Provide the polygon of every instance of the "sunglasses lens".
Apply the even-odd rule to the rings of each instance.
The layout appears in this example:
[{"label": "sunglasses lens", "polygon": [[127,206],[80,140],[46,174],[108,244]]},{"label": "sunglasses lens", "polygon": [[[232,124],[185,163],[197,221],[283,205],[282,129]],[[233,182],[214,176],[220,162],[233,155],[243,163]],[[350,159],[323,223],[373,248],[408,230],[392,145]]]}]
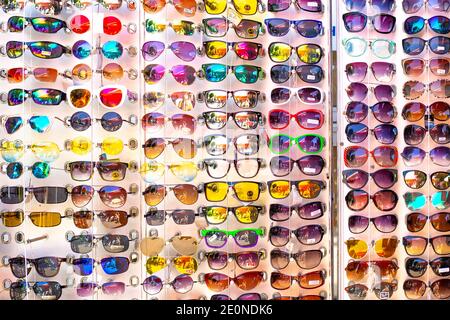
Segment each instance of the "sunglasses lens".
[{"label": "sunglasses lens", "polygon": [[431,150],[429,154],[431,159],[434,164],[441,166],[446,167],[450,166],[450,148],[442,146],[443,147],[437,147]]},{"label": "sunglasses lens", "polygon": [[442,232],[448,232],[450,229],[450,213],[439,213],[432,215],[430,218],[430,222],[435,229]]},{"label": "sunglasses lens", "polygon": [[318,63],[321,59],[323,54],[322,48],[318,45],[312,44],[304,44],[297,47],[296,51],[299,58],[303,63],[310,64],[314,64]]},{"label": "sunglasses lens", "polygon": [[92,235],[80,235],[78,236],[74,236],[70,241],[72,251],[76,253],[82,254],[86,254],[92,251],[93,245],[93,239]]},{"label": "sunglasses lens", "polygon": [[17,58],[22,56],[23,54],[23,46],[24,46],[23,42],[15,41],[8,41],[6,44],[6,48],[7,56],[10,58]]},{"label": "sunglasses lens", "polygon": [[239,65],[234,67],[233,71],[238,81],[247,84],[255,83],[258,79],[260,75],[260,68],[255,66],[247,65]]},{"label": "sunglasses lens", "polygon": [[226,234],[224,232],[220,231],[209,230],[205,238],[206,242],[207,245],[212,248],[222,248],[227,242],[228,238]]},{"label": "sunglasses lens", "polygon": [[404,52],[405,53],[409,55],[415,56],[420,54],[424,49],[426,43],[425,40],[417,37],[412,37],[404,39],[403,38],[402,44]]},{"label": "sunglasses lens", "polygon": [[314,245],[320,243],[323,237],[324,232],[323,228],[319,225],[308,225],[297,229],[293,232],[299,242],[305,245]]},{"label": "sunglasses lens", "polygon": [[38,227],[51,227],[58,226],[61,222],[61,214],[58,212],[31,212],[29,216],[33,224]]},{"label": "sunglasses lens", "polygon": [[252,42],[239,42],[234,44],[233,48],[235,52],[238,57],[244,60],[255,60],[258,56],[260,50],[260,46],[256,43]]},{"label": "sunglasses lens", "polygon": [[115,235],[107,234],[109,235],[104,235],[102,238],[102,243],[105,250],[110,253],[119,253],[127,251],[129,247],[129,240],[128,236],[124,235]]},{"label": "sunglasses lens", "polygon": [[158,293],[162,290],[163,286],[163,282],[162,281],[159,277],[153,275],[146,278],[143,283],[143,288],[146,293],[152,295],[154,295]]},{"label": "sunglasses lens", "polygon": [[75,161],[77,162],[73,162],[69,163],[69,166],[71,174],[72,179],[76,181],[85,181],[89,180],[92,176],[94,169],[94,165],[92,162],[88,161]]},{"label": "sunglasses lens", "polygon": [[354,259],[359,259],[363,258],[366,254],[368,250],[368,247],[366,242],[362,240],[360,240],[351,239],[346,241],[347,249],[349,256]]},{"label": "sunglasses lens", "polygon": [[146,269],[147,273],[152,274],[153,274],[167,267],[168,263],[168,262],[166,259],[166,258],[158,256],[154,256],[149,258],[148,257],[146,264]]},{"label": "sunglasses lens", "polygon": [[209,109],[219,109],[225,106],[227,101],[227,97],[228,95],[226,91],[218,90],[205,91],[204,96],[205,103]]},{"label": "sunglasses lens", "polygon": [[178,42],[173,42],[169,47],[176,56],[182,60],[187,62],[191,61],[195,59],[197,50],[195,46],[195,45],[190,42],[182,41],[176,41]]},{"label": "sunglasses lens", "polygon": [[269,210],[270,219],[274,221],[285,221],[289,219],[291,215],[291,207],[280,204],[271,204]]},{"label": "sunglasses lens", "polygon": [[93,187],[86,185],[80,185],[75,187],[74,187],[71,192],[72,201],[76,207],[80,208],[85,206],[90,202],[93,197],[95,191],[94,191]]},{"label": "sunglasses lens", "polygon": [[344,170],[343,173],[344,181],[347,186],[353,189],[361,189],[367,184],[369,176],[367,172],[360,170]]},{"label": "sunglasses lens", "polygon": [[311,134],[309,135],[304,135],[297,139],[297,142],[298,146],[303,152],[312,154],[313,153],[317,153],[321,152],[325,144],[325,143],[322,137],[318,135]]},{"label": "sunglasses lens", "polygon": [[128,269],[130,264],[130,260],[128,258],[124,257],[109,257],[107,258],[103,258],[100,262],[101,265],[105,273],[109,275],[114,275],[124,273],[129,270]]},{"label": "sunglasses lens", "polygon": [[239,246],[243,248],[247,248],[254,247],[257,243],[259,238],[257,233],[255,231],[251,230],[243,230],[236,233],[235,238],[236,242]]},{"label": "sunglasses lens", "polygon": [[446,144],[450,143],[450,126],[447,124],[439,124],[433,127],[432,127],[430,131],[429,130],[430,135],[434,142],[438,143],[439,144]]},{"label": "sunglasses lens", "polygon": [[356,215],[349,217],[348,222],[349,230],[353,233],[355,234],[359,234],[363,232],[368,228],[370,220],[367,217]]},{"label": "sunglasses lens", "polygon": [[261,24],[257,21],[242,19],[239,23],[235,28],[236,33],[240,38],[251,39],[256,39],[259,34],[259,32],[261,28]]},{"label": "sunglasses lens", "polygon": [[[277,64],[273,66],[272,67],[270,73],[272,81],[277,84],[280,84],[285,82],[289,80],[291,73],[291,68],[289,65]],[[304,81],[306,80],[301,79]]]},{"label": "sunglasses lens", "polygon": [[362,31],[365,27],[367,23],[367,16],[364,14],[357,12],[350,12],[343,15],[344,25],[347,31],[350,32],[358,32]]},{"label": "sunglasses lens", "polygon": [[23,223],[24,219],[24,215],[23,211],[18,210],[16,211],[12,211],[2,212],[1,214],[2,222],[5,227],[15,227],[19,226]]},{"label": "sunglasses lens", "polygon": [[358,102],[349,102],[345,110],[345,114],[348,122],[354,123],[359,122],[361,122],[367,117],[369,108],[366,103]]},{"label": "sunglasses lens", "polygon": [[155,84],[160,81],[163,77],[165,73],[165,68],[163,65],[157,64],[150,64],[145,67],[143,71],[144,77],[145,82],[150,85]]},{"label": "sunglasses lens", "polygon": [[83,276],[87,276],[92,274],[93,273],[94,265],[94,260],[91,258],[79,258],[73,260],[73,266],[74,272],[78,275]]},{"label": "sunglasses lens", "polygon": [[397,180],[397,171],[388,169],[380,169],[371,175],[375,182],[378,187],[385,189],[391,188],[396,182]]},{"label": "sunglasses lens", "polygon": [[264,273],[259,271],[253,271],[249,272],[246,272],[239,275],[234,279],[236,286],[242,290],[251,290],[255,288],[262,282],[264,277]]},{"label": "sunglasses lens", "polygon": [[204,47],[206,56],[212,59],[218,59],[222,58],[226,55],[228,50],[228,46],[227,42],[221,41],[208,41],[204,43]]},{"label": "sunglasses lens", "polygon": [[289,181],[283,180],[278,180],[276,181],[270,181],[269,184],[269,192],[272,198],[277,199],[283,199],[288,197],[290,193],[291,187],[291,185]]},{"label": "sunglasses lens", "polygon": [[427,239],[426,238],[411,236],[405,236],[407,237],[403,237],[403,244],[407,254],[411,256],[418,256],[422,255],[425,250],[428,243]]},{"label": "sunglasses lens", "polygon": [[[416,77],[420,76],[424,71],[425,69],[425,61],[421,59],[407,59],[403,61],[403,68],[406,75]],[[431,60],[430,63],[431,65]]]},{"label": "sunglasses lens", "polygon": [[191,92],[184,91],[180,91],[178,92],[174,92],[170,94],[170,97],[172,101],[176,107],[183,111],[190,111],[194,109],[195,105],[195,95]]},{"label": "sunglasses lens", "polygon": [[312,199],[317,197],[322,189],[323,189],[323,185],[318,181],[308,180],[304,180],[299,182],[298,182],[296,186],[299,193],[302,198],[308,199]]},{"label": "sunglasses lens", "polygon": [[265,22],[268,31],[271,36],[280,37],[284,36],[288,33],[290,28],[290,24],[289,20],[278,18],[274,18],[270,19],[266,19]]},{"label": "sunglasses lens", "polygon": [[[383,123],[389,123],[393,121],[396,116],[396,111],[394,106],[392,103],[388,102],[387,96],[383,99],[379,99],[379,100],[384,102],[379,102],[373,106],[371,108],[373,114],[375,118],[379,121]],[[381,87],[382,86],[378,86],[377,88]],[[391,88],[390,86],[387,87]]]},{"label": "sunglasses lens", "polygon": [[226,65],[220,64],[203,64],[202,67],[204,73],[205,79],[211,82],[218,82],[222,81],[226,78],[228,71],[228,69]]},{"label": "sunglasses lens", "polygon": [[448,277],[450,273],[449,269],[450,265],[450,258],[448,257],[439,257],[437,258],[436,258],[430,262],[430,265],[434,273],[439,276],[444,277]]},{"label": "sunglasses lens", "polygon": [[404,97],[408,100],[415,100],[421,97],[423,94],[425,90],[425,85],[422,83],[418,81],[409,81],[404,84],[403,89],[403,93]]},{"label": "sunglasses lens", "polygon": [[122,117],[118,113],[114,112],[106,112],[102,117],[100,121],[102,128],[109,132],[114,132],[118,130],[122,127],[123,121]]},{"label": "sunglasses lens", "polygon": [[30,168],[33,175],[35,177],[39,179],[46,178],[49,176],[50,172],[50,166],[48,163],[44,162],[35,162]]},{"label": "sunglasses lens", "polygon": [[165,47],[164,43],[159,41],[148,41],[143,44],[142,51],[143,57],[145,61],[152,61],[159,57],[162,53],[164,51]]},{"label": "sunglasses lens", "polygon": [[186,65],[176,65],[172,67],[170,71],[177,82],[183,85],[190,85],[195,81],[196,77],[196,71],[193,67]]},{"label": "sunglasses lens", "polygon": [[345,290],[349,296],[351,300],[363,300],[367,297],[368,287],[364,286],[366,285],[359,284],[355,284],[345,288]]},{"label": "sunglasses lens", "polygon": [[450,206],[450,192],[448,191],[441,191],[434,193],[431,198],[431,202],[433,206],[434,207],[439,210],[445,210],[449,208]]},{"label": "sunglasses lens", "polygon": [[372,132],[377,140],[379,142],[383,144],[392,144],[395,140],[398,134],[398,130],[397,129],[394,125],[386,124],[382,124],[375,127]]},{"label": "sunglasses lens", "polygon": [[350,210],[355,211],[360,211],[367,207],[369,201],[369,197],[368,193],[363,190],[353,190],[348,193],[347,194],[345,198],[347,206]]},{"label": "sunglasses lens", "polygon": [[[44,59],[52,59],[61,57],[64,52],[64,47],[54,42],[36,41],[37,42],[32,42],[27,44],[28,47],[33,55],[39,58]],[[73,50],[75,56],[75,50]]]},{"label": "sunglasses lens", "polygon": [[205,184],[205,196],[208,201],[215,202],[223,201],[226,197],[228,192],[228,184],[225,182],[213,182]]},{"label": "sunglasses lens", "polygon": [[450,71],[450,61],[446,59],[440,58],[431,58],[429,62],[429,67],[433,74],[438,76],[442,76],[449,75]]},{"label": "sunglasses lens", "polygon": [[347,125],[345,129],[345,133],[349,142],[354,143],[360,143],[364,141],[367,138],[369,130],[367,126],[361,123],[351,123]]},{"label": "sunglasses lens", "polygon": [[419,102],[411,102],[407,104],[406,104],[403,109],[402,111],[402,115],[404,119],[410,121],[410,122],[414,122],[418,121],[423,118],[424,115],[426,110],[426,106],[423,104]]},{"label": "sunglasses lens", "polygon": [[388,211],[393,210],[396,206],[398,201],[398,197],[396,193],[394,191],[390,190],[381,190],[372,195],[372,199],[375,205],[379,210],[384,211]]},{"label": "sunglasses lens", "polygon": [[206,284],[209,289],[216,292],[220,292],[228,288],[230,280],[230,278],[226,275],[219,273],[215,272],[213,273],[209,273],[205,274],[205,278],[204,280]]},{"label": "sunglasses lens", "polygon": [[276,247],[282,247],[286,245],[289,241],[291,233],[291,231],[287,228],[279,226],[271,227],[271,228],[269,232],[269,239],[272,245]]},{"label": "sunglasses lens", "polygon": [[173,259],[172,262],[175,268],[179,273],[183,274],[190,275],[194,274],[197,270],[198,268],[198,264],[197,260],[193,257],[187,256],[180,256]]},{"label": "sunglasses lens", "polygon": [[346,89],[347,94],[351,101],[361,101],[365,100],[366,96],[367,96],[368,90],[367,86],[364,83],[352,82]]},{"label": "sunglasses lens", "polygon": [[286,43],[278,42],[274,42],[272,43],[271,43],[268,50],[269,50],[269,57],[275,62],[284,62],[288,60],[290,58],[292,49],[290,45]]},{"label": "sunglasses lens", "polygon": [[203,20],[203,23],[205,34],[210,37],[221,37],[225,36],[228,30],[229,26],[229,25],[228,21],[224,18],[209,18]]},{"label": "sunglasses lens", "polygon": [[406,219],[408,231],[413,232],[417,232],[422,231],[425,226],[427,221],[427,217],[424,215],[420,213],[412,213],[408,214]]},{"label": "sunglasses lens", "polygon": [[195,203],[198,199],[198,190],[196,186],[188,184],[179,184],[174,187],[173,190],[175,197],[182,203],[186,205],[191,205]]},{"label": "sunglasses lens", "polygon": [[205,214],[206,220],[207,220],[209,224],[219,224],[223,223],[227,219],[228,213],[228,212],[227,208],[223,207],[208,207],[206,210]]},{"label": "sunglasses lens", "polygon": [[432,38],[431,38],[428,43],[430,49],[433,53],[437,54],[444,55],[448,53],[450,49],[450,38],[443,36],[437,36]]},{"label": "sunglasses lens", "polygon": [[275,104],[281,104],[285,103],[289,101],[291,96],[291,92],[289,88],[285,88],[284,87],[280,88],[274,88],[271,92],[271,101]]},{"label": "sunglasses lens", "polygon": [[196,164],[192,162],[184,162],[182,163],[169,165],[170,171],[179,179],[185,182],[189,182],[195,179],[199,170]]},{"label": "sunglasses lens", "polygon": [[124,70],[123,69],[119,64],[115,63],[109,63],[103,67],[102,72],[103,77],[108,80],[115,81],[122,79],[124,74]]},{"label": "sunglasses lens", "polygon": [[367,73],[368,67],[367,63],[363,62],[354,62],[346,65],[345,71],[347,75],[348,80],[351,82],[362,82],[365,78]]},{"label": "sunglasses lens", "polygon": [[305,87],[307,88],[302,88],[297,91],[297,94],[300,100],[301,101],[306,104],[317,104],[322,102],[324,97],[320,89],[312,87]]}]

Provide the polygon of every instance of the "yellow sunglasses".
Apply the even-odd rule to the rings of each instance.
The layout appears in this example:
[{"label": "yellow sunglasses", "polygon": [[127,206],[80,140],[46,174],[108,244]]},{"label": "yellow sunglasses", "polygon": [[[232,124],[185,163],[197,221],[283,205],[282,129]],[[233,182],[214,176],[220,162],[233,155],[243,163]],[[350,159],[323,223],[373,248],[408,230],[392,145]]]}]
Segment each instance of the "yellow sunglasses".
[{"label": "yellow sunglasses", "polygon": [[228,193],[229,188],[231,187],[235,193],[237,199],[244,202],[252,202],[258,200],[261,192],[265,190],[266,188],[265,184],[260,182],[244,181],[232,182],[218,181],[213,182],[205,183],[199,186],[199,192],[204,192],[206,200],[212,202],[219,202],[225,200]]},{"label": "yellow sunglasses", "polygon": [[[254,15],[257,11],[264,12],[265,8],[263,4],[260,0],[232,0],[232,5],[233,3],[234,8],[239,14],[244,15]],[[215,15],[223,13],[227,8],[227,0],[204,0],[203,3],[205,11],[209,14]]]},{"label": "yellow sunglasses", "polygon": [[189,182],[194,180],[197,175],[199,170],[198,165],[193,162],[189,161],[181,162],[173,164],[166,165],[162,163],[155,161],[146,162],[141,166],[140,173],[145,182],[149,183],[153,183],[157,181],[164,176],[165,171],[166,167],[171,171],[174,176],[181,180],[185,182]]},{"label": "yellow sunglasses", "polygon": [[[96,146],[101,148],[102,152],[108,155],[116,155],[121,154],[125,146],[128,146],[130,150],[135,150],[138,144],[136,139],[130,139],[127,145],[121,139],[114,137],[105,137],[102,142],[97,144]],[[92,141],[85,137],[77,137],[71,140],[67,140],[65,143],[65,150],[70,151],[78,155],[85,155],[89,154],[92,150]]]},{"label": "yellow sunglasses", "polygon": [[199,262],[193,257],[189,256],[180,256],[170,259],[164,257],[158,256],[154,256],[147,259],[146,266],[146,270],[148,274],[153,274],[165,268],[171,264],[179,273],[188,275],[192,275],[197,271]]}]

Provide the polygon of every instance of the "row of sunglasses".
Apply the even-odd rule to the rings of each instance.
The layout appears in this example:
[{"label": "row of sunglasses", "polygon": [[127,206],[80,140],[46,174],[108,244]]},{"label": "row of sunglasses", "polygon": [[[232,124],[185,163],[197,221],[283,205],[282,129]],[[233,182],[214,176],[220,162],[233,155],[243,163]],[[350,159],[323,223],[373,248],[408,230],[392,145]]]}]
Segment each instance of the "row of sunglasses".
[{"label": "row of sunglasses", "polygon": [[[71,31],[77,34],[83,34],[90,30],[91,24],[89,18],[83,15],[76,15],[70,19],[68,23],[62,20],[51,17],[35,17],[11,16],[7,21],[0,24],[1,29],[7,32],[16,33],[24,31],[30,25],[36,32],[45,33],[56,33],[62,30],[69,32]],[[292,20],[281,18],[264,19],[264,25],[266,26],[268,34],[275,37],[281,37],[287,35],[293,26],[300,36],[307,38],[315,38],[324,34],[324,26],[321,21],[309,19],[301,20]],[[207,36],[214,37],[221,37],[225,35],[229,27],[235,26],[224,17],[220,18],[211,18],[203,19],[201,28],[194,25],[193,22],[183,21],[176,21],[170,25],[175,29],[186,27],[183,33],[189,33],[189,29],[199,29],[204,32]],[[260,33],[264,34],[266,30],[263,26],[261,22],[247,19],[242,19],[235,28],[237,34],[240,38],[249,39],[257,38]],[[105,16],[102,21],[103,34],[114,35],[118,34],[123,30],[127,30],[128,33],[136,33],[136,26],[133,22],[124,26],[116,16]],[[145,25],[147,28],[154,24],[153,20],[147,19]],[[157,30],[166,27],[161,27],[155,26]]]},{"label": "row of sunglasses", "polygon": [[[11,106],[22,105],[27,99],[31,98],[33,102],[39,105],[50,106],[60,105],[64,100],[73,108],[78,110],[89,106],[94,96],[98,98],[99,104],[105,108],[109,109],[120,108],[126,101],[135,102],[137,97],[121,85],[107,85],[97,89],[94,95],[90,87],[79,85],[67,87],[66,93],[58,89],[50,88],[42,88],[27,90],[20,88],[15,88],[1,94],[1,101]],[[305,86],[294,89],[283,87],[274,88],[270,94],[272,104],[286,104],[295,96],[302,104],[313,105],[321,104],[325,99],[325,94],[320,88],[312,86]],[[206,105],[214,109],[223,107],[227,100],[228,92],[223,90],[209,90],[203,92],[199,100],[205,101]],[[233,97],[237,105],[247,109],[255,106],[258,100],[259,91],[248,90],[233,91]],[[196,102],[193,94],[188,92],[175,92],[170,95],[175,104],[184,109],[188,108]],[[161,105],[165,99],[165,94],[158,92],[150,92],[144,95],[145,104]],[[189,66],[180,65],[171,68],[172,72],[177,69],[180,73],[176,73],[176,77],[184,77],[179,81],[195,81],[195,74],[191,80],[188,75],[183,72],[184,68]],[[433,84],[433,92],[439,95],[450,86],[449,80]],[[254,66],[236,66],[243,67],[243,81],[257,81],[257,73],[248,78],[245,70],[250,70]],[[151,71],[152,79],[161,79],[165,71],[158,74]],[[216,81],[221,76],[226,77],[227,72],[225,69],[223,74],[213,72]],[[223,66],[227,68],[225,65],[215,64],[204,67],[213,68]],[[158,68],[163,65],[151,65],[147,67]],[[251,93],[246,97],[241,95]]]},{"label": "row of sunglasses", "polygon": [[[195,223],[196,217],[203,217],[209,225],[214,225],[221,224],[227,221],[229,215],[233,215],[237,221],[243,224],[254,224],[258,219],[259,215],[264,214],[266,210],[264,206],[247,205],[243,206],[232,207],[216,206],[205,206],[199,207],[196,211],[191,209],[161,210],[151,206],[144,215],[146,222],[149,226],[161,226],[171,218],[174,223],[178,225],[189,225]],[[120,210],[91,210],[83,209],[78,211],[66,210],[65,216],[58,212],[30,212],[27,215],[33,224],[38,227],[54,227],[60,225],[63,219],[71,219],[76,227],[80,229],[88,229],[92,227],[94,220],[98,219],[105,228],[114,229],[122,227],[127,225],[129,218],[135,217],[135,210],[126,211]],[[271,204],[268,211],[270,219],[277,222],[288,221],[294,211],[302,220],[310,220],[317,219],[324,216],[326,209],[325,205],[321,202],[316,201],[302,205],[288,206],[280,204]],[[25,220],[26,214],[21,210],[9,211],[5,210],[0,213],[4,227],[19,227]],[[430,217],[430,221],[436,229],[442,229],[446,228],[442,221],[445,216],[441,214],[434,217]],[[420,214],[416,214],[414,218],[410,217],[414,224],[414,229],[423,228],[427,220]],[[88,241],[88,238],[83,238],[84,241]],[[78,252],[74,248],[73,252]],[[363,223],[361,218],[360,225]],[[75,241],[74,237],[71,243]]]},{"label": "row of sunglasses", "polygon": [[[79,59],[85,59],[97,52],[108,59],[114,60],[120,58],[125,50],[131,58],[137,55],[137,50],[133,45],[125,49],[120,42],[113,40],[107,41],[98,48],[94,48],[85,40],[79,40],[70,48],[55,42],[49,41],[31,41],[27,42],[11,40],[4,45],[0,47],[0,54],[10,58],[15,59],[23,56],[25,50],[29,50],[33,56],[43,59],[55,59],[60,57],[64,54],[73,56]],[[203,42],[203,49],[198,49],[193,43],[184,41],[173,42],[168,48],[180,59],[188,62],[194,60],[198,53],[200,55],[204,54],[211,59],[220,59],[225,57],[229,49],[233,50],[239,58],[249,61],[254,60],[263,55],[263,46],[259,43],[246,41],[236,42],[229,42],[217,40]],[[323,50],[319,45],[311,43],[298,45],[294,47],[287,43],[283,42],[272,42],[268,48],[268,55],[273,62],[283,62],[288,61],[291,56],[294,50],[302,63],[315,64],[319,62],[324,54]],[[143,44],[142,49],[142,54],[145,61],[152,61],[159,57],[165,50],[165,43],[158,41],[148,41]]]},{"label": "row of sunglasses", "polygon": [[[47,186],[29,188],[25,188],[21,186],[5,186],[1,188],[0,195],[0,201],[4,204],[17,204],[22,203],[29,194],[33,194],[35,198],[39,203],[46,204],[58,204],[66,202],[70,194],[74,206],[83,207],[91,201],[95,192],[99,193],[100,198],[104,204],[115,209],[125,204],[128,194],[134,194],[138,192],[127,192],[123,187],[117,186],[104,186],[97,190],[92,185],[79,185],[71,188]],[[182,203],[187,205],[191,205],[197,202],[200,193],[204,193],[207,201],[214,202],[219,202],[225,200],[227,196],[229,188],[232,188],[237,199],[244,202],[250,202],[258,200],[261,194],[266,188],[266,184],[261,182],[243,181],[232,182],[220,181],[201,183],[198,187],[190,184],[180,184],[169,186],[153,184],[147,187],[143,193],[147,205],[151,206],[155,206],[162,202],[167,195],[169,191],[173,191],[177,199]],[[268,181],[269,193],[274,199],[286,199],[291,193],[291,188],[294,184],[299,194],[303,199],[313,199],[319,196],[320,192],[325,188],[325,182],[317,180],[302,180],[296,181],[282,180]]]},{"label": "row of sunglasses", "polygon": [[[188,0],[175,0],[171,2],[164,0],[146,0],[142,2],[144,11],[149,14],[155,14],[160,12],[169,4],[173,5],[175,10],[180,14],[187,17],[191,17],[195,16],[197,9],[201,12],[205,11],[209,14],[220,14],[226,11],[228,7],[228,1],[223,0],[217,1],[206,0],[202,1]],[[78,9],[85,9],[91,6],[99,5],[108,10],[117,10],[121,8],[124,1],[130,11],[136,10],[136,3],[130,0],[120,1],[107,0],[97,1],[83,1],[71,0],[66,2],[54,1],[51,4],[38,2],[33,4],[36,9],[44,14],[59,15],[66,6],[73,6]],[[292,6],[296,8],[307,12],[318,13],[324,12],[324,7],[321,0],[296,0],[293,2],[286,0],[281,1],[277,0],[267,0],[267,10],[270,12],[278,12],[288,10]],[[232,0],[230,4],[235,11],[242,15],[254,15],[258,12],[265,12],[266,8],[265,2],[258,0]],[[18,2],[11,5],[1,7],[6,12],[24,9],[25,2]]]},{"label": "row of sunglasses", "polygon": [[[365,0],[344,0],[345,5],[348,11],[360,11],[367,10],[369,7],[375,10],[383,12],[394,12],[399,1],[391,0],[373,0],[369,1]],[[401,3],[403,11],[407,14],[412,14],[416,13],[425,8],[442,12],[446,12],[450,10],[450,6],[446,0],[402,0],[402,3]]]}]

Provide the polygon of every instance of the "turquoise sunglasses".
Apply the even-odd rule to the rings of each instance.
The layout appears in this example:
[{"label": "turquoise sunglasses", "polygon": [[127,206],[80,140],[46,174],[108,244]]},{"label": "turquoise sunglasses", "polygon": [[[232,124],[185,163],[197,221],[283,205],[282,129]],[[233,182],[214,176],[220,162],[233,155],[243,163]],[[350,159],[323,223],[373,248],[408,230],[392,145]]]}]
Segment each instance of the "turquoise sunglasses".
[{"label": "turquoise sunglasses", "polygon": [[230,70],[234,73],[238,81],[247,84],[255,83],[257,80],[261,80],[265,78],[265,73],[261,67],[250,65],[246,65],[228,66],[223,64],[215,63],[210,64],[203,64],[201,71],[201,77],[204,77],[207,81],[214,82],[219,82],[223,81],[226,77]]},{"label": "turquoise sunglasses", "polygon": [[[422,210],[425,206],[427,201],[427,196],[419,192],[408,192],[403,195],[403,197],[406,205],[409,210],[414,211]],[[445,210],[450,208],[450,191],[439,191],[431,195],[431,202],[432,206],[438,210]]]},{"label": "turquoise sunglasses", "polygon": [[381,59],[387,59],[391,57],[396,51],[396,45],[394,41],[388,40],[386,39],[368,40],[358,37],[353,37],[348,39],[343,39],[342,43],[348,55],[352,57],[359,57],[366,53],[368,47],[370,48],[373,54],[377,57]]}]

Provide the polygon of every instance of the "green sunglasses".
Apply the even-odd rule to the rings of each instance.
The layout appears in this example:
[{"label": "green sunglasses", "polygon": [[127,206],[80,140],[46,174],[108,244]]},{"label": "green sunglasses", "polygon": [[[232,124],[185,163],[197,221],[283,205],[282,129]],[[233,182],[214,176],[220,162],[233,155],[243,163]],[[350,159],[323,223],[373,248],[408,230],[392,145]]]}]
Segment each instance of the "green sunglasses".
[{"label": "green sunglasses", "polygon": [[288,152],[293,144],[295,143],[303,153],[308,154],[315,154],[320,153],[325,145],[325,139],[323,136],[315,134],[307,134],[296,137],[291,137],[290,135],[282,134],[277,134],[279,135],[272,136],[269,141],[269,147],[271,151],[275,154],[283,154]]}]

